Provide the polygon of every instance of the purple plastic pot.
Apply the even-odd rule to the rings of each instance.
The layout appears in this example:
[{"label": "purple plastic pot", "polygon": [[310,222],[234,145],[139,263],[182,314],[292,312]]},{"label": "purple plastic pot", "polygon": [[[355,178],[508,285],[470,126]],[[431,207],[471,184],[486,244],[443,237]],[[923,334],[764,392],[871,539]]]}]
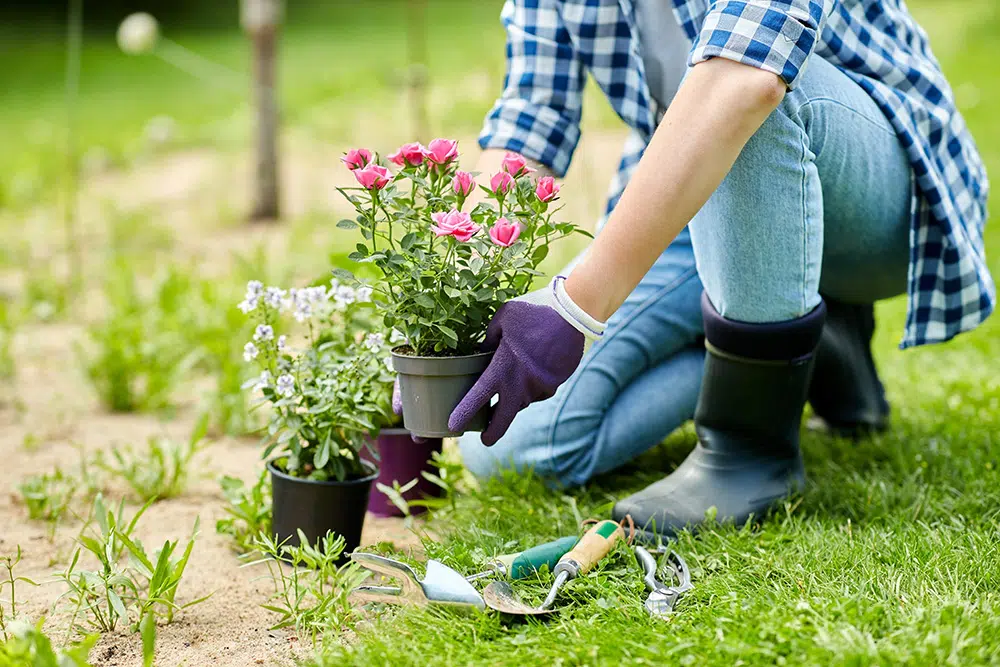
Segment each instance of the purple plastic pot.
[{"label": "purple plastic pot", "polygon": [[[362,450],[361,458],[375,464],[380,468],[377,482],[392,487],[394,479],[401,486],[416,478],[419,482],[402,496],[408,501],[440,496],[442,489],[421,476],[421,471],[427,470],[435,472],[427,462],[431,459],[434,452],[440,452],[442,447],[442,438],[432,438],[420,443],[413,442],[409,432],[404,428],[382,430],[375,440],[374,446],[379,455],[379,462],[374,460],[367,448]],[[401,512],[386,495],[373,486],[368,503],[368,511],[378,516],[403,516]],[[423,507],[411,507],[411,514],[416,515],[427,510]]]}]

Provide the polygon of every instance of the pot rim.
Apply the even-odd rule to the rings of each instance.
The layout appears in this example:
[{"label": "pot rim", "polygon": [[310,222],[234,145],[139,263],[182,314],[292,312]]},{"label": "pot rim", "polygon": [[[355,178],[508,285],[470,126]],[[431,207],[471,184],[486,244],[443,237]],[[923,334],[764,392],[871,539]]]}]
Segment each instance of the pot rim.
[{"label": "pot rim", "polygon": [[391,351],[393,371],[401,375],[409,375],[431,377],[442,377],[478,375],[486,369],[495,354],[493,351],[476,353],[472,355],[433,357],[405,355],[396,353],[397,347]]},{"label": "pot rim", "polygon": [[378,478],[379,472],[378,466],[369,461],[361,461],[362,465],[367,469],[375,471],[365,477],[357,479],[341,481],[331,480],[322,481],[305,479],[292,476],[278,469],[273,463],[284,456],[279,456],[268,460],[266,466],[271,475],[291,482],[309,485],[328,486],[347,486],[369,484],[373,482]]},{"label": "pot rim", "polygon": [[457,360],[463,360],[468,359],[481,358],[494,355],[495,351],[480,352],[469,355],[437,356],[423,356],[402,354],[396,351],[406,346],[402,345],[394,348],[390,351],[393,357],[398,358],[426,361]]}]

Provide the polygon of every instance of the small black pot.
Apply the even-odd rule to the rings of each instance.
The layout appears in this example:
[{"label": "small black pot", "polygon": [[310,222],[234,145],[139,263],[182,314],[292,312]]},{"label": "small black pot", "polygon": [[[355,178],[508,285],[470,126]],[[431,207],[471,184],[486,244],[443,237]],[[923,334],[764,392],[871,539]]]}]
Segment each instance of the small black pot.
[{"label": "small black pot", "polygon": [[280,542],[287,539],[287,544],[299,545],[297,530],[301,529],[307,539],[314,544],[329,531],[345,537],[344,555],[350,554],[359,546],[370,493],[374,482],[378,476],[378,469],[373,463],[365,461],[363,465],[371,473],[364,478],[342,482],[334,481],[315,481],[293,477],[279,469],[273,460],[266,464],[271,475],[273,503],[272,532]]},{"label": "small black pot", "polygon": [[[493,352],[454,357],[424,357],[404,355],[392,350],[392,367],[398,375],[403,412],[404,427],[413,434],[427,438],[457,437],[462,433],[449,430],[448,423],[451,413],[475,384],[492,359]],[[486,405],[467,426],[467,431],[482,431],[488,426],[491,409]]]}]

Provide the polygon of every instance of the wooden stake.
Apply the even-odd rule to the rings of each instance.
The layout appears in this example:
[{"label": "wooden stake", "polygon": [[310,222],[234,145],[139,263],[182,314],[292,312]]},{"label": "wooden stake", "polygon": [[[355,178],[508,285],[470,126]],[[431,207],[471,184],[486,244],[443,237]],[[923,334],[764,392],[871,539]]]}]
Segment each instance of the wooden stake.
[{"label": "wooden stake", "polygon": [[426,95],[428,74],[427,61],[426,0],[408,0],[408,55],[407,82],[409,87],[410,105],[412,116],[412,130],[417,141],[425,142],[429,140],[429,122]]},{"label": "wooden stake", "polygon": [[256,116],[254,200],[250,216],[251,220],[278,220],[280,213],[279,167],[278,133],[279,121],[276,87],[276,57],[281,8],[279,0],[241,0],[241,23],[253,42],[253,94]]}]

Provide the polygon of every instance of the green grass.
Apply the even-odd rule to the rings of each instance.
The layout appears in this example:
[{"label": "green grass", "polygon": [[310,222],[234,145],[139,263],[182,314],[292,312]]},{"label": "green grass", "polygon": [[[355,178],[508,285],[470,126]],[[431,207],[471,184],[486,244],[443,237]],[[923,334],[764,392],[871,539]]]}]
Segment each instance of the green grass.
[{"label": "green grass", "polygon": [[[518,623],[491,616],[464,617],[433,610],[388,609],[344,639],[335,630],[322,665],[718,664],[954,665],[1000,664],[1000,558],[998,552],[1000,489],[997,454],[1000,443],[1000,319],[946,345],[900,353],[896,348],[905,314],[904,299],[879,304],[876,353],[895,413],[888,435],[855,443],[806,432],[803,441],[811,484],[759,527],[742,530],[721,526],[679,540],[677,547],[691,566],[695,588],[666,623],[647,618],[642,607],[643,586],[631,553],[623,546],[594,573],[569,585],[560,600],[567,608],[549,621]],[[375,141],[385,118],[394,119],[401,92],[394,80],[404,61],[405,14],[396,2],[337,3],[303,16],[292,9],[282,45],[281,82],[285,119],[290,129],[328,142]],[[141,138],[149,119],[166,115],[177,121],[178,137],[170,146],[194,145],[242,151],[250,135],[245,91],[197,80],[153,58],[126,57],[115,49],[109,31],[87,34],[79,116],[82,149],[101,148],[124,166],[143,159],[152,151]],[[613,502],[672,471],[695,443],[689,427],[627,467],[571,492],[554,492],[532,477],[507,477],[459,497],[456,507],[436,511],[429,527],[439,539],[425,542],[427,554],[469,573],[490,556],[573,532],[580,517],[606,517]],[[64,162],[61,35],[43,30],[26,32],[7,25],[0,33],[0,58],[19,62],[0,71],[0,206],[54,205]],[[992,0],[914,0],[912,8],[927,28],[991,172],[1000,170],[1000,68],[1000,10]],[[494,89],[502,76],[502,36],[493,2],[431,3],[432,82],[459,91],[471,75],[487,77]],[[237,32],[199,32],[167,25],[168,37],[245,76],[247,44]],[[435,133],[474,133],[489,101],[471,95],[433,107],[432,123]],[[586,127],[615,127],[607,106],[592,92]],[[990,266],[1000,276],[1000,228],[994,220],[987,232]],[[219,337],[219,366],[241,349]],[[222,316],[204,331],[233,328]],[[247,275],[229,275],[226,285],[245,282]],[[297,232],[317,223],[306,215]],[[550,580],[528,583],[536,592]],[[298,256],[286,259],[290,267],[305,260]],[[340,247],[320,250],[337,256]]]}]

